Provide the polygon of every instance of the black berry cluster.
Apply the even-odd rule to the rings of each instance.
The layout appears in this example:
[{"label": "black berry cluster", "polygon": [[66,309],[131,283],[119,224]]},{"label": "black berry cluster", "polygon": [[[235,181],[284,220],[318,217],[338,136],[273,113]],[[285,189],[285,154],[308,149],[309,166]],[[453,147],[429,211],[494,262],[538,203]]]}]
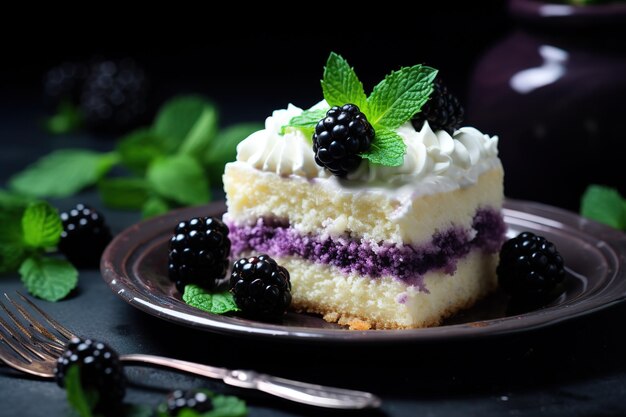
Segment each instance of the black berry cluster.
[{"label": "black berry cluster", "polygon": [[60,387],[65,387],[65,378],[70,367],[79,366],[81,386],[85,389],[91,389],[99,392],[99,399],[96,409],[111,409],[120,404],[125,394],[126,381],[118,354],[111,348],[107,344],[89,339],[82,339],[74,337],[70,340],[64,352],[58,359],[55,374],[55,378]]},{"label": "black berry cluster", "polygon": [[315,160],[317,164],[330,170],[334,175],[342,177],[357,168],[361,160],[360,153],[368,152],[375,135],[374,129],[357,106],[353,104],[346,104],[341,107],[334,106],[327,112],[326,117],[317,123],[313,137],[313,149],[315,153]]},{"label": "black berry cluster", "polygon": [[63,102],[71,103],[78,107],[86,127],[101,131],[119,131],[137,125],[147,113],[149,88],[149,82],[143,69],[134,61],[130,59],[116,60],[99,60],[88,62],[64,63],[49,70],[44,77],[44,88],[47,96],[54,105]]},{"label": "black berry cluster", "polygon": [[448,91],[447,87],[440,81],[436,79],[433,85],[433,91],[429,100],[425,103],[420,112],[415,115],[411,121],[416,130],[421,130],[425,121],[428,121],[432,130],[444,130],[451,134],[460,127],[463,121],[464,111],[458,99]]},{"label": "black berry cluster", "polygon": [[66,256],[69,261],[77,267],[98,267],[102,253],[112,238],[111,233],[106,223],[104,218],[98,211],[91,207],[84,204],[77,204],[74,208],[66,212],[61,212],[60,217],[63,225],[63,229],[59,243],[59,250]]},{"label": "black berry cluster", "polygon": [[564,263],[562,257],[557,250],[554,244],[542,237],[529,232],[525,232],[504,243],[500,253],[500,260],[497,270],[500,285],[506,292],[519,299],[537,302],[545,301],[556,295],[555,293],[563,282],[565,277]]},{"label": "black berry cluster", "polygon": [[228,259],[230,251],[231,243],[228,237],[229,229],[221,220],[213,217],[199,217],[185,221],[181,221],[177,226],[169,243],[169,262],[168,269],[170,279],[175,283],[178,290],[183,294],[185,285],[190,284],[195,284],[209,290],[215,288],[219,280],[225,277],[229,264]]},{"label": "black berry cluster", "polygon": [[269,255],[260,255],[255,257],[243,258],[235,262],[230,280],[231,288],[236,304],[242,309],[243,313],[257,318],[271,320],[280,318],[285,312],[291,302],[291,286],[289,272],[283,267],[279,265]]}]

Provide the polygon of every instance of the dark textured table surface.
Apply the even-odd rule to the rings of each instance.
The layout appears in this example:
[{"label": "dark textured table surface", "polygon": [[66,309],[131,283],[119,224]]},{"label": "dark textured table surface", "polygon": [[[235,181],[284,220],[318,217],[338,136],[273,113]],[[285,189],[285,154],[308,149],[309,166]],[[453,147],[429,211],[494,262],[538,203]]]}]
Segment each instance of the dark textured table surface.
[{"label": "dark textured table surface", "polygon": [[[124,303],[105,284],[98,270],[80,270],[78,289],[71,297],[58,303],[37,302],[47,311],[77,333],[106,341],[121,353],[151,353],[227,367],[249,368],[286,377],[374,392],[383,398],[382,408],[376,411],[355,413],[337,412],[292,404],[263,394],[228,387],[218,382],[147,368],[126,368],[131,384],[127,396],[127,401],[157,405],[172,388],[207,387],[221,393],[234,393],[248,401],[251,416],[333,416],[338,415],[411,416],[626,416],[626,340],[623,336],[626,306],[620,305],[586,317],[538,331],[488,339],[434,344],[399,344],[368,346],[350,345],[310,345],[239,338],[201,332],[168,323],[143,313]],[[112,143],[82,136],[50,137],[40,131],[28,106],[13,103],[0,106],[0,182],[4,183],[10,175],[39,156],[59,147],[82,146],[109,149]],[[69,416],[64,391],[54,383],[23,376],[0,364],[0,416]],[[113,230],[117,232],[139,220],[137,213],[103,210]],[[54,202],[61,210],[80,200],[100,205],[95,193],[87,192],[78,196]],[[16,273],[0,277],[0,290],[10,293],[23,288]]]}]

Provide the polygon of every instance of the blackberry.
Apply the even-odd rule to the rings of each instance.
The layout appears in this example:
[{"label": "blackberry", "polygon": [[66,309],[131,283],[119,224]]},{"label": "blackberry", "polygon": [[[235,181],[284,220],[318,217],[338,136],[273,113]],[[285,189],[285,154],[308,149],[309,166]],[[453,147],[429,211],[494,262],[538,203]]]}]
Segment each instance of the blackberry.
[{"label": "blackberry", "polygon": [[526,300],[530,302],[541,302],[546,301],[555,296],[565,277],[564,262],[555,245],[544,238],[529,232],[525,232],[504,243],[500,252],[500,260],[497,270],[499,282],[503,289],[513,297],[520,300]]},{"label": "blackberry", "polygon": [[82,339],[75,337],[69,341],[63,354],[59,357],[55,371],[55,379],[59,386],[65,387],[65,377],[70,367],[75,365],[80,368],[80,377],[82,388],[93,389],[99,393],[99,399],[96,409],[101,408],[111,409],[120,404],[125,394],[126,379],[117,352],[104,343],[88,339]]},{"label": "blackberry", "polygon": [[133,60],[127,59],[117,61],[107,60],[95,61],[91,65],[83,86],[79,102],[79,106],[83,114],[85,125],[89,128],[97,130],[115,131],[125,129],[136,125],[147,111],[148,80],[144,72]]},{"label": "blackberry", "polygon": [[328,110],[325,118],[320,120],[316,126],[313,138],[313,148],[315,155],[315,160],[317,164],[330,170],[334,175],[343,177],[357,168],[361,160],[360,154],[369,150],[375,135],[375,131],[364,115],[355,104],[346,104],[341,107],[335,106]]},{"label": "blackberry", "polygon": [[111,233],[105,222],[104,218],[98,211],[91,207],[83,204],[77,204],[74,208],[66,212],[61,213],[60,216],[63,225],[63,229],[59,243],[59,250],[66,256],[69,261],[77,267],[98,267],[102,253],[112,238]]},{"label": "blackberry", "polygon": [[213,410],[214,406],[211,398],[204,392],[196,390],[185,391],[179,390],[175,390],[168,395],[166,404],[167,414],[170,416],[174,417],[178,416],[179,412],[186,408],[193,410],[200,414]]},{"label": "blackberry", "polygon": [[432,130],[444,130],[451,134],[460,127],[464,116],[464,111],[458,99],[448,91],[447,87],[440,81],[436,79],[433,86],[433,91],[429,100],[425,103],[420,112],[415,115],[411,121],[415,129],[419,131],[423,128],[424,121],[428,121]]},{"label": "blackberry", "polygon": [[175,229],[174,233],[169,242],[169,263],[168,267],[170,279],[174,282],[179,292],[183,293],[186,284],[196,284],[208,290],[215,288],[219,280],[225,277],[229,265],[228,258],[230,251],[231,243],[228,237],[229,229],[223,222],[216,218],[210,217],[202,217],[180,222]]},{"label": "blackberry", "polygon": [[237,305],[243,313],[257,318],[270,320],[280,318],[285,312],[291,302],[291,288],[289,272],[284,267],[280,266],[268,255],[263,254],[256,257],[243,258],[234,263],[233,269],[230,280],[231,290]]}]

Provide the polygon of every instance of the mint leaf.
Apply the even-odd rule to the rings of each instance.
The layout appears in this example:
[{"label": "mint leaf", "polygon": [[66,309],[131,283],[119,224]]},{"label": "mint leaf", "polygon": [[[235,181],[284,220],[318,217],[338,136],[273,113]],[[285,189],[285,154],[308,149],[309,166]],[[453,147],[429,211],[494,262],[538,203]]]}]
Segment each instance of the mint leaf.
[{"label": "mint leaf", "polygon": [[212,399],[214,407],[214,410],[207,413],[202,414],[202,417],[245,417],[248,413],[246,403],[242,400],[234,396],[215,395]]},{"label": "mint leaf", "polygon": [[111,178],[101,180],[98,184],[98,190],[101,198],[105,205],[112,208],[136,210],[141,209],[146,202],[150,197],[151,188],[149,182],[142,178]]},{"label": "mint leaf", "polygon": [[612,188],[598,185],[590,185],[583,195],[581,203],[581,215],[588,218],[592,219],[620,230],[626,230],[626,200],[621,196],[617,190]]},{"label": "mint leaf", "polygon": [[377,129],[379,125],[389,129],[395,129],[411,119],[421,108],[425,104],[433,90],[433,83],[438,71],[427,66],[417,65],[412,67],[406,67],[391,73],[373,89],[372,93],[367,100],[368,105],[367,120]]},{"label": "mint leaf", "polygon": [[4,242],[0,242],[0,273],[10,272],[14,272],[19,266],[23,260],[26,255],[24,246],[18,243]]},{"label": "mint leaf", "polygon": [[406,151],[406,145],[400,136],[394,131],[380,127],[378,127],[375,132],[375,137],[369,152],[361,154],[363,158],[368,159],[371,163],[387,166],[399,166],[403,164],[404,159],[404,155]]},{"label": "mint leaf", "polygon": [[345,104],[350,103],[357,105],[362,111],[366,110],[367,101],[363,86],[353,69],[341,56],[331,51],[324,70],[323,80],[321,82],[324,97],[330,106],[341,106]]},{"label": "mint leaf", "polygon": [[26,245],[35,248],[48,248],[56,246],[60,238],[61,233],[63,230],[62,222],[56,209],[46,202],[39,202],[35,203],[31,203],[26,209],[21,220],[23,233],[23,238]]},{"label": "mint leaf", "polygon": [[151,162],[160,157],[167,155],[167,149],[166,141],[150,129],[140,129],[134,131],[120,139],[116,147],[118,153],[122,164],[126,167],[138,174],[143,174]]},{"label": "mint leaf", "polygon": [[96,404],[98,400],[98,395],[97,391],[92,390],[85,392],[82,387],[80,377],[80,369],[78,365],[73,365],[67,371],[64,382],[67,396],[67,401],[78,414],[82,417],[93,417],[92,409]]},{"label": "mint leaf", "polygon": [[142,207],[142,214],[143,218],[148,218],[157,216],[168,212],[171,208],[167,201],[157,196],[153,196],[145,202],[145,203]]},{"label": "mint leaf", "polygon": [[206,150],[216,130],[217,113],[214,106],[204,98],[197,96],[182,96],[169,100],[159,111],[154,122],[154,133],[164,139],[166,144],[166,152],[171,153],[177,151],[185,154],[202,153]]},{"label": "mint leaf", "polygon": [[236,160],[236,148],[239,143],[253,133],[264,128],[263,124],[259,123],[242,123],[227,127],[219,132],[213,140],[205,154],[204,163],[208,169],[212,183],[220,183],[224,170],[224,164]]},{"label": "mint leaf", "polygon": [[0,189],[0,273],[16,271],[26,255],[25,248],[22,236],[22,219],[25,209],[32,200],[18,196],[12,194]]},{"label": "mint leaf", "polygon": [[62,101],[58,106],[56,114],[50,117],[44,121],[44,127],[47,132],[58,135],[72,132],[81,127],[83,119],[82,114],[78,107],[67,101]]},{"label": "mint leaf", "polygon": [[43,157],[10,180],[10,185],[12,189],[25,195],[41,197],[66,197],[74,194],[86,187],[95,184],[117,161],[117,155],[113,153],[100,153],[92,151],[77,149],[65,149],[53,152]]},{"label": "mint leaf", "polygon": [[45,258],[32,256],[23,261],[19,269],[22,281],[30,293],[35,296],[48,301],[57,301],[68,295],[70,291],[76,287],[78,279],[78,272],[71,263],[65,260],[53,258]]},{"label": "mint leaf", "polygon": [[280,133],[283,134],[291,127],[294,128],[298,128],[304,131],[305,135],[310,138],[312,138],[314,131],[314,129],[318,122],[325,117],[328,110],[328,108],[324,108],[326,109],[306,110],[300,115],[292,117],[288,124],[281,127]]},{"label": "mint leaf", "polygon": [[153,162],[148,169],[147,174],[147,179],[152,187],[160,196],[171,199],[180,204],[187,205],[195,205],[205,203],[210,200],[210,193],[208,181],[204,175],[203,169],[195,159],[190,156],[184,155],[175,155],[161,159],[159,159]]},{"label": "mint leaf", "polygon": [[216,314],[223,314],[229,312],[240,310],[236,304],[231,293],[227,291],[220,293],[210,293],[198,286],[191,284],[185,286],[184,293],[182,299],[189,305],[208,312]]}]

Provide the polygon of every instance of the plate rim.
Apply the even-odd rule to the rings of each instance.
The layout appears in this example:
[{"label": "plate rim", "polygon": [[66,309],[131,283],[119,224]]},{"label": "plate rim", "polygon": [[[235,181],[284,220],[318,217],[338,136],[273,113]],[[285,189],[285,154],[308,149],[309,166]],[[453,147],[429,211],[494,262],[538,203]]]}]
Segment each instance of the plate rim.
[{"label": "plate rim", "polygon": [[[626,299],[626,234],[558,207],[522,200],[506,199],[504,206],[504,216],[517,212],[518,218],[526,217],[528,221],[539,222],[547,227],[565,229],[585,237],[592,237],[604,243],[599,249],[613,255],[616,268],[603,291],[614,289],[586,308],[581,308],[580,301],[572,305],[560,304],[527,313],[500,318],[458,324],[418,329],[357,331],[344,329],[297,327],[278,324],[255,322],[255,327],[250,327],[249,322],[227,315],[213,315],[186,305],[182,300],[176,300],[180,308],[176,310],[169,307],[154,305],[140,289],[125,282],[123,267],[134,252],[123,253],[124,249],[130,247],[134,250],[162,235],[161,227],[170,227],[176,220],[207,212],[224,211],[225,201],[214,202],[206,205],[180,208],[159,216],[133,224],[115,236],[102,255],[100,269],[104,280],[115,294],[134,307],[149,314],[173,323],[204,331],[235,336],[249,336],[302,342],[302,341],[354,343],[385,343],[403,341],[425,342],[490,337],[536,330],[562,323],[608,308]],[[154,230],[144,242],[137,242],[138,230]],[[527,319],[521,326],[520,319]],[[567,314],[558,314],[567,309]]]}]

